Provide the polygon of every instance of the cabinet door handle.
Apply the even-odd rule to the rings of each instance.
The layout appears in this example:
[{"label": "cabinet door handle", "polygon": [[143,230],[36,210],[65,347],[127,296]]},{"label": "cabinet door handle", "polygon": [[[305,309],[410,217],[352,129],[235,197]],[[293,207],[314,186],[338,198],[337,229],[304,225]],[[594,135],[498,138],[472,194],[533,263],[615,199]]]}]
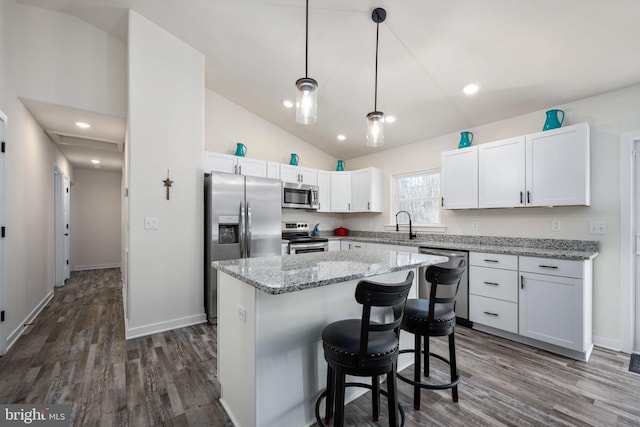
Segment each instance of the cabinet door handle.
[{"label": "cabinet door handle", "polygon": [[546,265],[539,265],[540,268],[553,269],[558,269],[558,266]]},{"label": "cabinet door handle", "polygon": [[241,169],[241,165],[239,165],[238,168],[238,174],[241,175],[242,174]]},{"label": "cabinet door handle", "polygon": [[520,283],[521,289],[524,289],[524,276],[521,275],[520,278]]},{"label": "cabinet door handle", "polygon": [[520,191],[520,204],[523,204],[523,193],[524,192]]},{"label": "cabinet door handle", "polygon": [[484,314],[492,316],[499,317],[499,314],[491,312],[485,311],[484,310]]},{"label": "cabinet door handle", "polygon": [[239,167],[236,165],[234,165],[234,174],[238,174],[237,168]]},{"label": "cabinet door handle", "polygon": [[441,207],[444,207],[444,197],[441,197]]},{"label": "cabinet door handle", "polygon": [[530,191],[527,191],[527,204],[531,203],[530,202]]},{"label": "cabinet door handle", "polygon": [[367,205],[367,209],[370,210],[370,202],[368,202]]},{"label": "cabinet door handle", "polygon": [[348,206],[348,210],[350,211],[351,210],[350,203],[349,201]]},{"label": "cabinet door handle", "polygon": [[488,259],[484,259],[485,262],[497,263],[499,262],[498,260]]},{"label": "cabinet door handle", "polygon": [[484,281],[484,284],[496,286],[499,286],[499,283],[491,282]]}]

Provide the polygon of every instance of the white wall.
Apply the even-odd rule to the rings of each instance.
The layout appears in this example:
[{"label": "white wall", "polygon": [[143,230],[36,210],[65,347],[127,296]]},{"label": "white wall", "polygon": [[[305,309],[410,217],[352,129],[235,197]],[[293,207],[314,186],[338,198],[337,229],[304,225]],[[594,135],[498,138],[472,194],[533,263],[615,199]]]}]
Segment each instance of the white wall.
[{"label": "white wall", "polygon": [[[640,97],[640,85],[630,88],[557,106],[568,114],[565,125],[583,122],[589,122],[591,134],[591,207],[572,207],[443,211],[442,221],[448,228],[447,232],[453,234],[467,234],[568,239],[597,240],[601,242],[601,252],[594,262],[594,334],[597,343],[615,348],[619,346],[620,335],[619,314],[619,204],[619,142],[621,133],[640,128],[640,116],[637,108]],[[440,167],[440,152],[457,148],[460,133],[453,133],[396,149],[384,151],[350,160],[350,170],[368,166],[376,166],[384,169],[386,182],[386,211],[378,216],[344,215],[345,227],[363,230],[383,230],[385,224],[391,223],[389,208],[389,178],[394,174]],[[544,110],[469,129],[474,133],[474,145],[539,131],[542,127],[545,117]],[[593,220],[607,221],[608,234],[604,236],[588,235],[588,223]],[[561,231],[551,232],[551,220],[561,220]],[[471,231],[472,220],[479,223],[479,231]]]},{"label": "white wall", "polygon": [[[204,132],[204,56],[135,12],[129,11],[129,83],[128,166],[129,254],[127,300],[129,315],[127,323],[127,337],[137,336],[205,321],[204,309],[203,262],[203,174],[202,163]],[[144,230],[144,217],[154,217],[159,219],[159,230]],[[173,182],[170,201],[165,199],[165,188],[162,181],[167,177],[168,168]]]},{"label": "white wall", "polygon": [[108,268],[120,266],[121,250],[120,226],[121,220],[121,187],[122,173],[95,169],[86,169],[76,168],[74,175],[74,195],[75,243],[74,266],[75,270],[102,268]]},{"label": "white wall", "polygon": [[35,7],[18,5],[12,0],[4,0],[12,10],[11,30],[12,56],[11,66],[15,72],[15,91],[21,97],[122,117],[126,115],[126,47],[124,43],[83,21],[71,15]]}]

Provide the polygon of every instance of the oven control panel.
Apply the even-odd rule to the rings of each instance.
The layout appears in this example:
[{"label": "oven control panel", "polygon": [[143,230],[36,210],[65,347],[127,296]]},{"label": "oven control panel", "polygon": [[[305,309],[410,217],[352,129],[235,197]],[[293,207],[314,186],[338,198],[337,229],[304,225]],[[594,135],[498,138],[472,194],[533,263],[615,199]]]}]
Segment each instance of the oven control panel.
[{"label": "oven control panel", "polygon": [[302,222],[283,222],[282,225],[282,231],[309,231],[309,228],[308,223]]}]

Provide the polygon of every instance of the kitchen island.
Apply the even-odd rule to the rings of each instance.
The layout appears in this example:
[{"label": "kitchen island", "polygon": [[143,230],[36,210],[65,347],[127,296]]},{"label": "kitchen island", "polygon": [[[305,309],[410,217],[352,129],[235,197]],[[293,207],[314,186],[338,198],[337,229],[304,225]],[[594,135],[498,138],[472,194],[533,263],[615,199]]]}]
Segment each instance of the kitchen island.
[{"label": "kitchen island", "polygon": [[[237,427],[264,426],[306,426],[314,423],[315,400],[326,385],[326,363],[323,356],[321,332],[328,323],[347,318],[360,318],[362,308],[354,299],[356,283],[363,278],[385,282],[399,282],[404,280],[409,270],[446,261],[445,257],[381,250],[352,250],[257,258],[212,262],[218,274],[218,375],[221,385],[221,403]],[[412,364],[412,355],[404,355],[399,361],[399,370]],[[413,347],[412,336],[401,335],[401,348]],[[365,390],[349,389],[346,400],[352,400]],[[417,297],[417,286],[415,282],[409,297]]]}]

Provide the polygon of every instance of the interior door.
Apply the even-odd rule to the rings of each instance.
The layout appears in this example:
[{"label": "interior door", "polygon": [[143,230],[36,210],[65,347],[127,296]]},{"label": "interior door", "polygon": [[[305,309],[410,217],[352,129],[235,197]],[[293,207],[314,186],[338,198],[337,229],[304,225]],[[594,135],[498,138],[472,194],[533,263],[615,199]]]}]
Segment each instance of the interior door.
[{"label": "interior door", "polygon": [[71,207],[70,198],[71,196],[70,191],[70,180],[68,176],[63,176],[63,202],[62,206],[63,210],[63,251],[64,249],[63,256],[64,264],[63,268],[64,274],[64,280],[69,279],[70,275],[70,262],[71,258],[70,254],[71,242],[71,228],[70,219],[71,215],[70,211]]},{"label": "interior door", "polygon": [[[640,352],[640,156],[636,155],[634,158],[635,162],[634,168],[635,176],[634,178],[635,182],[635,218],[634,222],[635,228],[635,269],[635,308],[631,316],[635,318],[635,342],[633,348],[635,352]],[[640,153],[640,141],[636,141],[634,149],[636,153]]]}]

